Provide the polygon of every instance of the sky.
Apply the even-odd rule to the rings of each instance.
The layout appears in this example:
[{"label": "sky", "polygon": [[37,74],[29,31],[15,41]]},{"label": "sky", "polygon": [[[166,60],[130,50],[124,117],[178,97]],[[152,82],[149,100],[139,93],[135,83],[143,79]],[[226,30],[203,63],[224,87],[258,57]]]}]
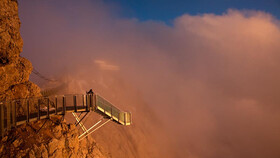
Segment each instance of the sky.
[{"label": "sky", "polygon": [[189,14],[194,15],[208,13],[221,14],[225,12],[229,8],[233,9],[244,10],[259,10],[270,13],[280,19],[280,0],[151,0],[132,0],[134,1],[128,0],[105,0],[105,2],[117,4],[119,6],[120,10],[122,16],[132,18],[136,18],[142,21],[149,20],[154,20],[163,21],[170,24],[173,19],[183,14]]},{"label": "sky", "polygon": [[[176,6],[172,2],[154,1],[149,3],[151,10],[144,1],[137,7],[134,2],[91,1],[61,0],[38,1],[28,0],[19,0],[19,13],[21,21],[21,34],[24,41],[22,56],[30,60],[37,71],[50,78],[66,84],[65,93],[83,93],[91,88],[121,108],[132,112],[133,118],[133,125],[128,127],[121,127],[112,123],[98,131],[99,133],[93,136],[105,149],[117,157],[210,158],[224,157],[229,158],[261,158],[265,157],[274,158],[280,158],[280,101],[279,97],[280,91],[280,44],[280,25],[277,1],[268,1],[274,5],[269,5],[260,1],[245,2],[241,1],[225,3],[220,1],[213,1],[214,5],[203,5],[192,2]],[[32,73],[32,80],[43,88],[53,85],[49,83],[40,83]],[[172,11],[169,7],[178,8]]]}]

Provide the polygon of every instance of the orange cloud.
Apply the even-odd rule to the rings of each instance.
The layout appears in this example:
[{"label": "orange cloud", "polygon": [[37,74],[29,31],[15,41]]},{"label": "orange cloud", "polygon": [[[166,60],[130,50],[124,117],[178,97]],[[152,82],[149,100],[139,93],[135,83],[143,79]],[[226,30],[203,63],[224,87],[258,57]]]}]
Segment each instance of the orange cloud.
[{"label": "orange cloud", "polygon": [[[67,74],[71,80],[72,87],[84,91],[92,88],[122,108],[131,110],[133,114],[134,126],[128,128],[117,128],[113,125],[106,127],[102,134],[93,136],[113,154],[125,157],[173,157],[210,158],[223,157],[232,158],[236,157],[245,158],[279,157],[280,132],[280,101],[279,97],[280,89],[280,60],[279,51],[280,31],[279,20],[267,13],[259,11],[246,11],[230,10],[221,15],[207,14],[193,16],[185,14],[174,20],[173,26],[168,26],[162,22],[150,21],[140,22],[136,19],[125,19],[118,16],[105,3],[85,1],[81,2],[70,1],[62,1],[64,7],[58,9],[52,2],[43,2],[25,1],[20,3],[23,38],[25,42],[23,55],[30,59],[36,68],[50,75]],[[123,146],[117,144],[121,140]],[[105,131],[114,131],[114,135],[110,132]]]},{"label": "orange cloud", "polygon": [[119,71],[119,67],[118,66],[109,64],[103,60],[94,60],[94,62],[98,65],[101,70],[106,70],[115,71]]}]

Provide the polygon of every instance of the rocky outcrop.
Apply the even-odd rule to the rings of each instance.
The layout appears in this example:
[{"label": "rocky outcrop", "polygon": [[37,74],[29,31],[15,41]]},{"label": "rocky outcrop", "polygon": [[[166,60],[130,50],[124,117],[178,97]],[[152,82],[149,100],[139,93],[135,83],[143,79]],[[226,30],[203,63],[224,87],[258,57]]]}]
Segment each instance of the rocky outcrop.
[{"label": "rocky outcrop", "polygon": [[18,15],[18,8],[17,1],[13,0],[1,0],[0,5],[0,34],[1,38],[0,47],[1,53],[0,60],[1,64],[7,64],[16,60],[17,60],[18,57],[21,51],[22,51],[23,41],[20,35],[19,29],[20,27],[20,21]]},{"label": "rocky outcrop", "polygon": [[[62,116],[54,116],[49,119],[41,120],[31,123],[24,124],[5,133],[0,142],[0,157],[41,157],[45,158],[50,157],[52,158],[63,157],[81,158],[84,157],[105,158],[112,157],[105,152],[89,137],[80,141],[78,138],[79,133],[75,125],[69,124],[62,120]],[[41,96],[40,89],[37,85],[29,81],[29,76],[32,71],[32,65],[30,61],[20,56],[20,52],[22,51],[23,43],[20,33],[20,21],[18,15],[18,5],[16,0],[0,0],[0,101],[22,98],[36,97]],[[17,106],[17,115],[24,113],[26,106],[23,107]],[[36,106],[30,108],[31,113]],[[36,105],[30,102],[30,105]],[[9,106],[10,104],[5,105]]]},{"label": "rocky outcrop", "polygon": [[0,3],[0,100],[7,100],[11,99],[31,97],[36,96],[40,96],[40,88],[36,85],[29,81],[29,76],[32,71],[32,64],[26,58],[20,57],[20,53],[22,50],[23,45],[23,41],[20,35],[20,21],[18,15],[18,5],[16,0],[1,0]]},{"label": "rocky outcrop", "polygon": [[108,153],[104,152],[102,148],[97,145],[91,138],[84,139],[79,142],[78,135],[78,131],[75,125],[69,124],[62,120],[61,116],[54,116],[49,119],[41,120],[36,122],[23,125],[13,130],[3,137],[0,143],[0,157],[34,157],[51,158],[64,157],[81,158],[85,157],[102,158],[106,158],[111,157]]}]

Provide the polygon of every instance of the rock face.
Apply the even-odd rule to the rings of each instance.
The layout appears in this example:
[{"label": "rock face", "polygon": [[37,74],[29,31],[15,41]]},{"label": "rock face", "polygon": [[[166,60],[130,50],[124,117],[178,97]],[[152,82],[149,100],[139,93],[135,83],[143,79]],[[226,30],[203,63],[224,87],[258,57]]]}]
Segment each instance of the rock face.
[{"label": "rock face", "polygon": [[[112,157],[105,152],[89,137],[79,142],[78,136],[79,134],[75,125],[67,124],[61,120],[61,116],[54,116],[49,119],[41,120],[35,122],[22,125],[7,132],[5,136],[1,138],[0,147],[0,157],[41,157],[45,158],[50,157],[54,158],[65,157],[80,158],[84,157],[105,158]],[[26,59],[20,56],[20,52],[22,51],[23,41],[20,35],[20,21],[18,15],[18,5],[16,0],[0,0],[0,101],[22,98],[35,97],[41,96],[40,89],[37,85],[29,81],[29,76],[32,71],[32,64]],[[16,112],[21,113],[19,108]]]},{"label": "rock face", "polygon": [[104,152],[91,138],[84,139],[79,142],[78,135],[78,131],[75,125],[67,124],[63,121],[61,121],[61,116],[54,116],[50,119],[42,120],[36,122],[23,125],[17,128],[12,130],[9,134],[3,137],[0,144],[0,157],[36,157],[49,158],[65,157],[80,158],[87,157],[102,158],[106,158],[111,157],[108,153]]},{"label": "rock face", "polygon": [[33,83],[29,81],[29,76],[32,71],[32,65],[26,58],[20,57],[20,53],[22,50],[23,45],[23,41],[20,35],[20,21],[18,15],[18,5],[16,0],[1,0],[0,3],[0,101],[3,100],[31,97],[36,96],[40,96],[40,88]]}]

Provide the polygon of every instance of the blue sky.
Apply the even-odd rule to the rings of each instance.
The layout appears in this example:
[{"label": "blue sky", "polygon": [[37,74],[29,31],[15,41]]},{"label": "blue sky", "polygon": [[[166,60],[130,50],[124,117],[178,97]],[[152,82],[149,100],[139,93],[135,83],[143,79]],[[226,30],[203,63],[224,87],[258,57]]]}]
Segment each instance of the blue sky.
[{"label": "blue sky", "polygon": [[193,15],[208,13],[222,14],[229,8],[242,10],[244,9],[255,10],[259,10],[270,13],[279,19],[280,19],[280,0],[105,0],[105,2],[117,4],[121,9],[122,16],[127,17],[134,17],[142,21],[147,20],[157,20],[164,21],[168,23],[177,17],[183,14],[187,13]]}]

